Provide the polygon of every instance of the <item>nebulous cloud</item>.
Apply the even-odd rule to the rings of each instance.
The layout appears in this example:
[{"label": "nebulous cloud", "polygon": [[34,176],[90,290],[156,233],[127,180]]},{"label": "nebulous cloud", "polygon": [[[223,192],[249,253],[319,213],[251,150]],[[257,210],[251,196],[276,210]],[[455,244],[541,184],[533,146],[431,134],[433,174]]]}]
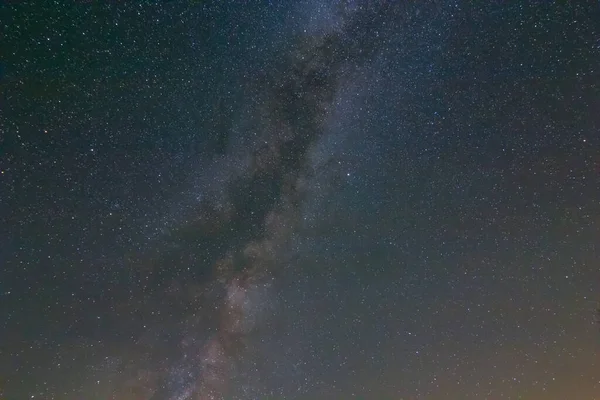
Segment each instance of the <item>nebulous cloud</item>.
[{"label": "nebulous cloud", "polygon": [[[209,279],[223,286],[220,295],[214,302],[218,322],[212,328],[213,334],[198,348],[194,357],[199,371],[192,388],[186,388],[192,399],[225,399],[237,360],[245,354],[250,337],[257,332],[268,314],[272,286],[275,278],[289,256],[289,240],[299,225],[300,207],[314,173],[306,157],[310,149],[326,132],[326,123],[341,85],[350,77],[355,68],[371,58],[374,48],[363,49],[361,45],[370,32],[370,19],[382,18],[377,9],[358,11],[346,16],[346,21],[333,31],[299,37],[290,53],[282,55],[273,72],[253,84],[248,137],[243,142],[246,148],[230,148],[230,154],[220,155],[222,160],[244,160],[245,170],[239,170],[239,165],[234,166],[235,174],[220,173],[224,180],[212,184],[219,189],[212,192],[219,194],[203,200],[187,223],[175,231],[174,238],[189,240],[190,248],[177,251],[202,252],[204,248],[216,252]],[[204,336],[192,330],[186,333],[187,342],[196,335]],[[190,295],[200,302],[204,297]],[[182,290],[191,283],[180,283]],[[207,329],[198,324],[195,329]]]}]

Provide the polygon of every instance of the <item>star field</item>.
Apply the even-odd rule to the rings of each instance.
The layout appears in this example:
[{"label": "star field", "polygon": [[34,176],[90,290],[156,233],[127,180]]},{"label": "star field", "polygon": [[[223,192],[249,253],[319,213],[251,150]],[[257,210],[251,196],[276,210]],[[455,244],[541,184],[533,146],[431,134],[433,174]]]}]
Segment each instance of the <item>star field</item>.
[{"label": "star field", "polygon": [[208,0],[140,2],[0,2],[0,399],[104,400],[397,399],[600,399],[600,329],[597,312],[600,300],[600,9],[597,3],[475,4],[464,2],[316,1],[245,2]]}]

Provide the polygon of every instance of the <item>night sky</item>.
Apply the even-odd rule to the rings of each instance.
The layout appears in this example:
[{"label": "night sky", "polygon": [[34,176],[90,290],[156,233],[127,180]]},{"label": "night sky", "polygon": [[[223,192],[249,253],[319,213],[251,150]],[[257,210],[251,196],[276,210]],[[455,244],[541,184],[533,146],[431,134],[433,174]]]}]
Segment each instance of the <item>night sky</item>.
[{"label": "night sky", "polygon": [[33,2],[0,2],[0,398],[56,400],[328,400],[332,399],[413,400],[525,399],[530,400],[600,400],[600,327],[597,312],[600,300],[600,4],[596,2],[524,2],[283,0],[279,1]]}]

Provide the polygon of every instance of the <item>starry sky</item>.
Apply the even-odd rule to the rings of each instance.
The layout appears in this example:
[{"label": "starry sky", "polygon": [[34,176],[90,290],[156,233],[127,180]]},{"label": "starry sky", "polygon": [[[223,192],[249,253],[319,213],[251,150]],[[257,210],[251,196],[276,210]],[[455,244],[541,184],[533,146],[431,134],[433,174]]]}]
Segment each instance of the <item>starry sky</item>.
[{"label": "starry sky", "polygon": [[0,398],[58,400],[327,400],[600,399],[600,240],[600,5],[596,2],[486,2],[444,1],[412,2],[349,0],[78,2],[0,1]]}]

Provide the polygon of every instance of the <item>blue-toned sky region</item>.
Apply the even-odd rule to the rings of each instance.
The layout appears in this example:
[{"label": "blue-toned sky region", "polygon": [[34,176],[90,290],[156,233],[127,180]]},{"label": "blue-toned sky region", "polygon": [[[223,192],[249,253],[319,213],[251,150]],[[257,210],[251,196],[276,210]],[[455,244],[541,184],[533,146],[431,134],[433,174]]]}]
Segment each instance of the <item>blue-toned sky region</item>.
[{"label": "blue-toned sky region", "polygon": [[598,399],[600,389],[598,304],[600,300],[600,13],[597,3],[514,5],[460,2],[320,1],[242,2],[211,0],[82,4],[2,2],[0,10],[0,224],[0,397],[8,399],[105,400],[397,399]]}]

